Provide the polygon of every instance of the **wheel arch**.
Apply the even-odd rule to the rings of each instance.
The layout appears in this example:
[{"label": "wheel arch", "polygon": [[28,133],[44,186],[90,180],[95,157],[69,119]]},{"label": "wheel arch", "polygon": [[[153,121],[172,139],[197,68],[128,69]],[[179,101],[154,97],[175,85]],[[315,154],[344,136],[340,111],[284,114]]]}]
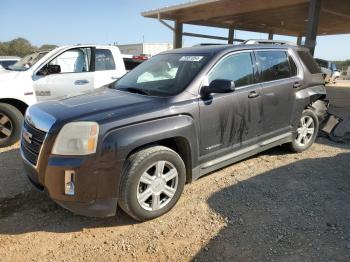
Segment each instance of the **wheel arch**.
[{"label": "wheel arch", "polygon": [[104,136],[101,146],[101,152],[102,160],[109,163],[117,161],[120,164],[124,165],[125,160],[132,154],[141,149],[156,145],[160,145],[168,147],[178,153],[184,161],[186,168],[186,178],[187,182],[192,181],[193,174],[192,170],[198,166],[198,138],[195,124],[192,118],[186,115],[178,115],[170,117],[148,121],[116,129],[109,132]]},{"label": "wheel arch", "polygon": [[28,107],[28,105],[24,102],[20,100],[11,98],[2,98],[4,99],[0,99],[0,103],[8,104],[13,106],[19,110],[22,114],[24,116],[26,111]]},{"label": "wheel arch", "polygon": [[189,182],[188,183],[192,181],[192,163],[191,148],[189,143],[187,139],[183,137],[173,137],[165,139],[164,139],[157,141],[152,142],[135,148],[128,154],[126,158],[128,158],[133,154],[143,149],[155,146],[164,146],[171,149],[177,153],[178,153],[184,162],[186,169],[186,182]]}]

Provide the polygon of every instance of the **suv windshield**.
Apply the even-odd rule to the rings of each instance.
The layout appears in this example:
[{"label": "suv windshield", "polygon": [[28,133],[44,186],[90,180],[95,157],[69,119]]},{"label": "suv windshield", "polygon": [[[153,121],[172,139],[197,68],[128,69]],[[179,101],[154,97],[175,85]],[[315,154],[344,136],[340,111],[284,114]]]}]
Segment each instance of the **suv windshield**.
[{"label": "suv windshield", "polygon": [[137,67],[114,84],[114,87],[121,90],[148,95],[163,96],[170,96],[178,94],[185,89],[188,84],[193,80],[196,75],[201,69],[208,59],[208,55],[198,54],[161,54],[163,55],[158,55],[145,62]]},{"label": "suv windshield", "polygon": [[44,52],[33,53],[26,56],[13,65],[7,67],[7,69],[15,71],[24,71],[30,68],[44,56],[50,51],[46,51]]}]

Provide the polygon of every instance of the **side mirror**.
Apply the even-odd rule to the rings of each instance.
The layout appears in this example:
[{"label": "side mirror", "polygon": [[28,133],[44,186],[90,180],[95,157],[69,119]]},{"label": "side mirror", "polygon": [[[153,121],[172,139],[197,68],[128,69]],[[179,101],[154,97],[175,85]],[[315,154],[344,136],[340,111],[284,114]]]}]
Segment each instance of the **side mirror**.
[{"label": "side mirror", "polygon": [[222,79],[215,79],[217,80],[213,80],[209,85],[210,86],[203,87],[201,91],[202,91],[202,95],[205,97],[207,97],[211,94],[216,93],[230,93],[235,91],[235,85],[234,81]]},{"label": "side mirror", "polygon": [[45,66],[36,74],[44,76],[52,74],[56,74],[61,73],[61,69],[60,65],[51,65],[49,64]]}]

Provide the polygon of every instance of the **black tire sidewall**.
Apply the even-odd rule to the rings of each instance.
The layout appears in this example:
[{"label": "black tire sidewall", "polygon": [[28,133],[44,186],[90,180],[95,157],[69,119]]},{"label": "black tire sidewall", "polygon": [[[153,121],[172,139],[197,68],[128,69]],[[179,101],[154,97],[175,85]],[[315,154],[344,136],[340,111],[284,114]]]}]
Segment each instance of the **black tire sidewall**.
[{"label": "black tire sidewall", "polygon": [[[185,166],[181,158],[178,154],[171,150],[164,150],[156,151],[150,154],[146,157],[140,161],[137,161],[138,157],[134,157],[135,164],[131,163],[130,167],[123,175],[124,179],[127,179],[127,181],[121,190],[125,192],[121,195],[126,199],[124,200],[128,210],[124,210],[130,215],[134,218],[140,221],[144,221],[156,218],[170,211],[179,199],[183,191],[186,179],[186,173]],[[177,189],[175,194],[169,203],[164,207],[156,211],[148,211],[141,207],[137,199],[138,184],[141,176],[146,169],[157,161],[167,161],[174,165],[177,170],[178,174],[178,184]]]},{"label": "black tire sidewall", "polygon": [[[319,121],[317,116],[315,112],[311,109],[307,109],[303,111],[301,116],[300,119],[304,116],[311,116],[314,122],[314,126],[315,130],[312,138],[309,143],[305,146],[301,146],[296,142],[297,132],[296,133],[294,136],[293,141],[291,144],[292,150],[296,152],[302,152],[306,150],[312,146],[316,139],[318,134],[319,125]],[[298,124],[299,126],[299,121]]]},{"label": "black tire sidewall", "polygon": [[11,122],[13,127],[13,131],[11,136],[8,139],[0,140],[0,147],[5,147],[10,146],[16,143],[20,138],[21,131],[23,123],[23,116],[21,112],[15,107],[11,105],[0,103],[0,113],[4,114],[5,115],[9,118]]}]

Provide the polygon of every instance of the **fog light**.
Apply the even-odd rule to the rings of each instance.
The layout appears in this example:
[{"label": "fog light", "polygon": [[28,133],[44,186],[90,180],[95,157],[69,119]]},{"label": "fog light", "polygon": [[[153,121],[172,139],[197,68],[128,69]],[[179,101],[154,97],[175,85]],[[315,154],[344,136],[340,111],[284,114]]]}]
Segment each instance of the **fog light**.
[{"label": "fog light", "polygon": [[75,179],[75,172],[73,171],[65,171],[65,195],[71,195],[71,196],[75,194],[75,183],[74,185]]}]

